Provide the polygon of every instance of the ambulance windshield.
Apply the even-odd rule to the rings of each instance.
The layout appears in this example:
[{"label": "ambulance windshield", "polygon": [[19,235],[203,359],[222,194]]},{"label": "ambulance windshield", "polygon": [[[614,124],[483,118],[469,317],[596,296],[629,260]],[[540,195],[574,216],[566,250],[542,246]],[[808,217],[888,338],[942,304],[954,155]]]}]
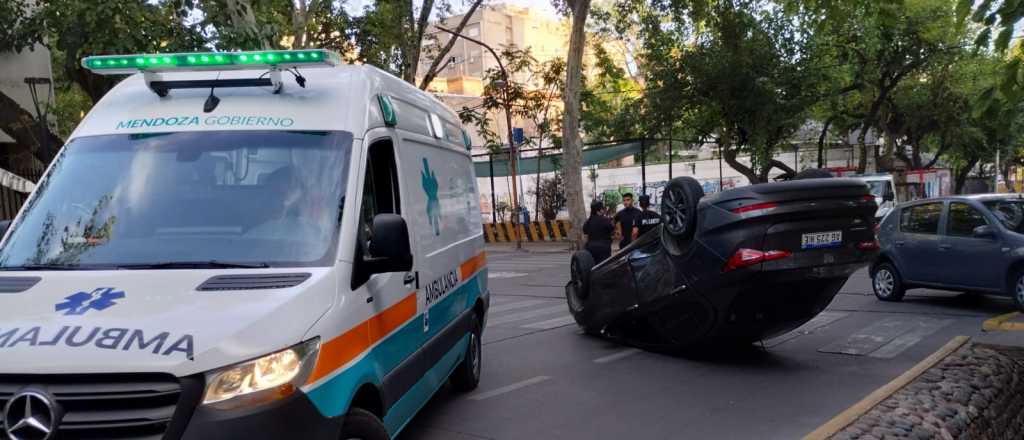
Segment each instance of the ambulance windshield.
[{"label": "ambulance windshield", "polygon": [[343,204],[352,140],[349,132],[222,131],[132,135],[109,135],[78,138],[68,144],[18,219],[0,253],[0,269],[66,269],[325,266],[333,261]]}]

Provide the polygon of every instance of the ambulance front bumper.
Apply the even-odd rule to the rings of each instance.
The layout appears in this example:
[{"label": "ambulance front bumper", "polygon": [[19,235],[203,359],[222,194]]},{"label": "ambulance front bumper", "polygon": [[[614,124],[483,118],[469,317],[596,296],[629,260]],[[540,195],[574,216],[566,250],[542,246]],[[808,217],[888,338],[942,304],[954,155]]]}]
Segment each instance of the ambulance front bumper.
[{"label": "ambulance front bumper", "polygon": [[221,410],[202,406],[198,406],[189,421],[182,437],[183,440],[218,439],[228,440],[233,439],[245,440],[282,439],[288,438],[317,440],[322,439],[337,440],[341,434],[341,420],[325,417],[315,407],[305,393],[297,392],[283,399],[251,408],[245,408],[234,410]]}]

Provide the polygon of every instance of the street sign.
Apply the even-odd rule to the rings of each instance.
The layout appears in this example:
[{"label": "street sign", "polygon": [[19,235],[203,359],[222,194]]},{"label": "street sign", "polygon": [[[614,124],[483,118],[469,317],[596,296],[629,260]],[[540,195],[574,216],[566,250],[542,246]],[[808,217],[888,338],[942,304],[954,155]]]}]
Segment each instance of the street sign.
[{"label": "street sign", "polygon": [[513,142],[517,145],[524,143],[524,129],[520,127],[515,127],[517,128],[513,128]]}]

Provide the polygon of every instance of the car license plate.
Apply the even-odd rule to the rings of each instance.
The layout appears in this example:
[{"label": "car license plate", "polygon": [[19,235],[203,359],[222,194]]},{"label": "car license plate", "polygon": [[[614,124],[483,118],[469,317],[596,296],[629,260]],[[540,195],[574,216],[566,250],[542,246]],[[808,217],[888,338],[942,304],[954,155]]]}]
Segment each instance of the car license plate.
[{"label": "car license plate", "polygon": [[802,235],[801,249],[814,249],[840,247],[842,244],[842,231],[831,231],[827,232],[807,233]]}]

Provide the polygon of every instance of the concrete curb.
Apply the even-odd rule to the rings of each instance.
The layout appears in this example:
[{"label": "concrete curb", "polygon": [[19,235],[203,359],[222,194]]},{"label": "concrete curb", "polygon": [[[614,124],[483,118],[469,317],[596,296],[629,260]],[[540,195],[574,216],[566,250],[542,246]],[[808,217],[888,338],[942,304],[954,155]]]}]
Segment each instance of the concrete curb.
[{"label": "concrete curb", "polygon": [[1012,312],[1006,314],[994,317],[985,321],[982,326],[982,329],[987,332],[996,331],[1001,331],[1024,330],[1024,323],[1016,322],[1006,322],[1020,315],[1020,312]]},{"label": "concrete curb", "polygon": [[914,380],[968,342],[970,338],[966,336],[956,336],[938,350],[887,384],[876,390],[814,431],[802,438],[805,440],[823,440],[828,439],[839,432]]}]

